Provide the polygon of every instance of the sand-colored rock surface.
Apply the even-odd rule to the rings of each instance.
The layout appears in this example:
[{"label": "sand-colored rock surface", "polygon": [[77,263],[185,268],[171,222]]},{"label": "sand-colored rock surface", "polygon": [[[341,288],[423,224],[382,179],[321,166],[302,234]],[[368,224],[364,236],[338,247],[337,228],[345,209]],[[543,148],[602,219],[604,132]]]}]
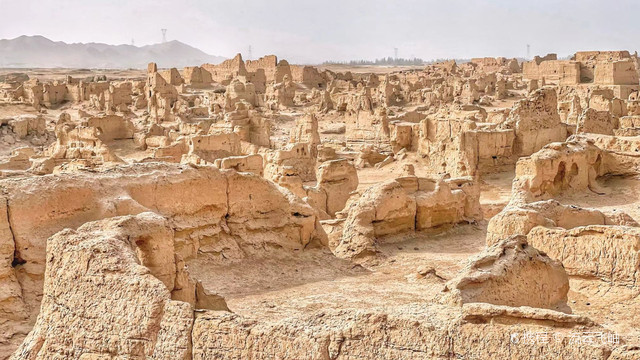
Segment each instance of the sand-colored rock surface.
[{"label": "sand-colored rock surface", "polygon": [[47,270],[45,274],[44,292],[40,313],[32,331],[11,359],[80,359],[117,358],[190,359],[190,336],[193,320],[192,304],[179,301],[172,301],[169,290],[174,288],[176,271],[171,231],[166,220],[154,213],[142,213],[135,216],[118,217],[85,224],[76,230],[64,230],[51,237],[47,243]]},{"label": "sand-colored rock surface", "polygon": [[219,64],[194,64],[183,69],[159,67],[151,62],[145,71],[31,70],[0,76],[0,359],[585,359],[620,360],[640,357],[640,306],[638,282],[640,271],[640,92],[638,57],[626,51],[578,52],[565,61],[552,54],[529,61],[504,58],[474,58],[468,62],[447,61],[411,68],[296,65],[272,55],[248,61],[240,54]]}]

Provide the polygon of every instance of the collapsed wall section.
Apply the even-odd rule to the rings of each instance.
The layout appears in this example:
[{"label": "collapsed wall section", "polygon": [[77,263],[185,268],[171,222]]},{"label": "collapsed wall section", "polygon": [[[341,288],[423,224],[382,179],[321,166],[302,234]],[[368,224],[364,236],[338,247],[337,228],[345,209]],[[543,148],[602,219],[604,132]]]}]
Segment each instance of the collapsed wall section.
[{"label": "collapsed wall section", "polygon": [[344,221],[342,237],[332,250],[338,257],[353,258],[368,255],[376,252],[376,244],[385,236],[410,231],[418,231],[436,227],[481,219],[481,213],[479,203],[479,189],[477,184],[469,178],[438,180],[409,176],[385,182],[368,188],[358,200],[347,204],[345,209],[346,217]]},{"label": "collapsed wall section", "polygon": [[[33,329],[11,359],[91,359],[121,357],[156,359],[191,359],[191,332],[193,321],[193,310],[189,303],[171,300],[166,281],[172,279],[161,276],[165,281],[158,278],[158,270],[175,268],[171,238],[158,236],[158,231],[170,234],[170,229],[164,218],[152,213],[143,213],[136,216],[129,216],[87,223],[76,230],[66,229],[49,238],[47,246],[47,269],[45,274],[44,291],[40,314]],[[162,245],[163,240],[169,240],[167,251],[152,248]],[[158,253],[168,255],[165,259],[158,258]]]},{"label": "collapsed wall section", "polygon": [[[312,241],[326,244],[326,236],[318,222],[315,210],[288,191],[258,176],[218,170],[214,167],[200,167],[154,163],[118,167],[102,172],[92,172],[52,175],[0,181],[0,187],[5,195],[0,203],[7,204],[5,227],[0,242],[3,256],[0,265],[0,285],[11,291],[3,302],[0,323],[22,314],[36,314],[43,292],[47,238],[65,228],[76,228],[90,221],[150,211],[166,218],[175,236],[173,241],[176,254],[186,260],[205,253],[213,261],[226,262],[252,255],[261,256],[266,254],[264,249],[302,249]],[[28,322],[27,315],[22,315],[21,319]]]}]

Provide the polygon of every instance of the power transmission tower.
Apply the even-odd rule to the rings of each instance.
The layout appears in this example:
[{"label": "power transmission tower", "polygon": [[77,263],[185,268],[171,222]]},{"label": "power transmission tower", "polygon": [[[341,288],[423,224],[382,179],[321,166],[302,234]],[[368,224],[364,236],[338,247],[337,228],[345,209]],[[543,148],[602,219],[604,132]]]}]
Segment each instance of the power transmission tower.
[{"label": "power transmission tower", "polygon": [[530,59],[530,46],[531,45],[527,44],[527,60]]},{"label": "power transmission tower", "polygon": [[163,29],[165,28],[161,29],[162,35],[162,42],[165,43],[166,43],[166,35],[167,29]]},{"label": "power transmission tower", "polygon": [[131,40],[131,46],[135,46],[135,42],[133,37]]},{"label": "power transmission tower", "polygon": [[250,44],[248,48],[247,60],[251,60],[252,58],[252,48]]},{"label": "power transmission tower", "polygon": [[396,46],[394,49],[394,59],[397,60],[398,58],[398,49]]}]

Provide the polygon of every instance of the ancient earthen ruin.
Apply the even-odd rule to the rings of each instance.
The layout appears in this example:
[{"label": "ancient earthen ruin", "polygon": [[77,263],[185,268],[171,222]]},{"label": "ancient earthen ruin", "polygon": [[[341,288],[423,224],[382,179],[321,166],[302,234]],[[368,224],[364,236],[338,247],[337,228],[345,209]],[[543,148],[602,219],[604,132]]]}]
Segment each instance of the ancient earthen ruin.
[{"label": "ancient earthen ruin", "polygon": [[245,61],[240,54],[219,64],[198,64],[182,69],[160,69],[152,62],[145,71],[122,77],[107,71],[101,76],[49,78],[26,72],[3,76],[0,91],[0,359],[346,359],[640,359],[640,66],[637,55],[624,51],[588,51],[560,61],[554,53],[528,61],[498,57],[432,64],[416,69],[379,72],[362,72],[292,64],[273,55]]}]

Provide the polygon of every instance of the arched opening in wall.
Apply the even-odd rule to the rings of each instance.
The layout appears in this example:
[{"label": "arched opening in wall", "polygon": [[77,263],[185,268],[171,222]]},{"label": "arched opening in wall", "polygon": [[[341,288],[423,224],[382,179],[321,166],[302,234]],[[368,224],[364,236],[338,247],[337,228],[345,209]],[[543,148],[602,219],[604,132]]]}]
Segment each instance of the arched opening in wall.
[{"label": "arched opening in wall", "polygon": [[560,162],[556,175],[555,175],[553,183],[555,190],[559,190],[562,188],[566,173],[566,167],[565,162]]},{"label": "arched opening in wall", "polygon": [[596,173],[596,176],[599,176],[600,173],[600,169],[602,160],[601,154],[598,154],[598,155],[595,162],[593,163],[593,167]]},{"label": "arched opening in wall", "polygon": [[567,176],[567,180],[566,182],[568,186],[571,186],[573,179],[578,175],[579,171],[578,165],[575,163],[574,162],[571,166],[569,173]]},{"label": "arched opening in wall", "polygon": [[136,239],[135,238],[135,243],[136,249],[135,249],[137,257],[143,265],[147,265],[150,261],[149,258],[153,251],[152,239],[149,237],[141,237]]}]

